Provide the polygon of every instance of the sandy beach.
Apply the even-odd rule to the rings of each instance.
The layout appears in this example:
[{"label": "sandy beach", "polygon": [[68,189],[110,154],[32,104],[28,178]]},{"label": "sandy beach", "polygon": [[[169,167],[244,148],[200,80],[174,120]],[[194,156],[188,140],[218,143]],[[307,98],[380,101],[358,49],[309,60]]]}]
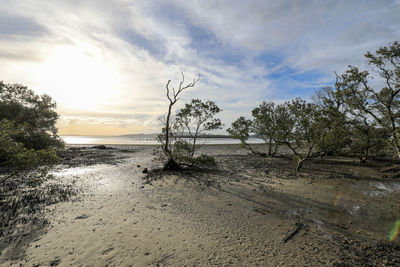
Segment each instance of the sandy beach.
[{"label": "sandy beach", "polygon": [[[389,241],[395,223],[400,217],[400,180],[396,177],[398,170],[389,169],[387,163],[372,161],[363,165],[350,158],[325,158],[306,162],[302,171],[296,174],[289,158],[264,158],[248,155],[247,151],[235,145],[219,146],[203,146],[199,153],[205,152],[215,156],[218,166],[212,169],[160,173],[161,163],[154,159],[153,146],[114,146],[104,150],[71,146],[62,156],[62,163],[53,172],[55,178],[47,183],[71,185],[78,193],[68,201],[47,205],[43,215],[49,223],[25,233],[26,242],[5,242],[3,236],[0,266],[400,266],[400,238]],[[145,167],[150,173],[142,173]]]}]

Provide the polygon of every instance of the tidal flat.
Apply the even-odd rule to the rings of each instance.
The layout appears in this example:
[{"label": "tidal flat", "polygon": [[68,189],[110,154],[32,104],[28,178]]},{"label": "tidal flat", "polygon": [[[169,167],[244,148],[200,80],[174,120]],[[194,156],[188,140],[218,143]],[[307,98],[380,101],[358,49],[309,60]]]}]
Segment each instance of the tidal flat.
[{"label": "tidal flat", "polygon": [[[286,156],[266,158],[248,155],[248,151],[236,145],[217,145],[203,146],[198,152],[215,156],[217,166],[213,168],[160,172],[162,164],[153,154],[155,146],[119,146],[96,147],[70,146],[60,154],[62,161],[53,171],[54,178],[46,182],[47,185],[60,185],[72,188],[75,192],[68,201],[47,204],[40,214],[46,222],[40,227],[27,227],[21,223],[4,233],[0,240],[1,247],[0,266],[103,266],[400,266],[400,242],[396,228],[400,214],[400,169],[385,161],[371,161],[360,164],[357,159],[341,157],[318,158],[306,162],[300,172],[295,173],[292,161]],[[142,173],[146,167],[149,173]]]}]

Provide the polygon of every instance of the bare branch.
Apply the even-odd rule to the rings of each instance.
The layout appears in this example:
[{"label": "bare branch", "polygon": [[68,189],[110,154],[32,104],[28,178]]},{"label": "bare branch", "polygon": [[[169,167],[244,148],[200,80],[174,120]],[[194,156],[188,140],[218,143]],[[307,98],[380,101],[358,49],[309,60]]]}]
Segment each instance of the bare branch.
[{"label": "bare branch", "polygon": [[168,98],[171,103],[172,101],[169,95],[169,85],[171,81],[172,80],[168,80],[167,85],[166,83],[167,97]]},{"label": "bare branch", "polygon": [[179,86],[179,90],[181,90],[182,86],[183,82],[184,84],[185,77],[183,71],[181,71],[182,78]]}]

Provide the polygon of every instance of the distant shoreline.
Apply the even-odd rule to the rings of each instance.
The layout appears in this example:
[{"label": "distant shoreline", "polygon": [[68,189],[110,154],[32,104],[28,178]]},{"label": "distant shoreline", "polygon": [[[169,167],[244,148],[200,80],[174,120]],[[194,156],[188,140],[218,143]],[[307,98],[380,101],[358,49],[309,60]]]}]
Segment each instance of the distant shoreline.
[{"label": "distant shoreline", "polygon": [[[124,147],[128,146],[129,147],[144,146],[149,147],[153,146],[156,147],[161,145],[159,144],[110,144],[112,143],[108,144],[104,143],[105,144],[66,144],[67,147],[89,147],[101,145],[107,146],[118,147]],[[205,146],[211,146],[209,147],[218,146],[226,146],[239,147],[242,145],[240,144],[201,144],[197,145],[200,147]],[[253,143],[250,145],[255,146],[263,146],[266,144],[262,143]]]},{"label": "distant shoreline", "polygon": [[[60,136],[66,144],[71,145],[88,145],[86,146],[95,145],[160,145],[156,138],[152,137],[141,137],[107,136]],[[209,137],[205,138],[201,137],[200,136],[198,144],[201,145],[228,145],[233,144],[237,145],[240,144],[240,140],[231,138],[215,137]],[[247,143],[254,144],[262,144],[265,142],[260,139],[250,137]],[[187,138],[186,136],[181,138]]]},{"label": "distant shoreline", "polygon": [[[140,134],[120,135],[86,135],[66,134],[60,135],[60,137],[78,137],[99,138],[157,138],[159,134],[153,133],[151,134]],[[204,138],[202,139],[213,138],[220,138],[235,139],[229,135],[220,135],[216,134],[214,135],[201,135],[197,137],[200,138]],[[182,138],[188,138],[192,137],[188,134],[185,134],[178,137]],[[250,138],[257,138],[254,136],[250,136]]]}]

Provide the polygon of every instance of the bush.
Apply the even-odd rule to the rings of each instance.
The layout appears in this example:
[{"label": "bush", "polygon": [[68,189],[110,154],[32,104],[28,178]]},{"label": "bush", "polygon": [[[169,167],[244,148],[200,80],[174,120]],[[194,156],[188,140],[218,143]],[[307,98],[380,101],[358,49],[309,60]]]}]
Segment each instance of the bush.
[{"label": "bush", "polygon": [[15,128],[12,122],[3,119],[0,123],[0,166],[5,167],[8,169],[25,170],[32,169],[37,167],[41,165],[50,165],[56,163],[58,160],[55,150],[51,148],[37,150],[31,149],[26,148],[23,143],[17,142],[15,137],[20,134],[20,130]]},{"label": "bush", "polygon": [[18,84],[6,84],[0,81],[0,121],[6,120],[8,125],[1,125],[7,128],[9,134],[12,140],[18,143],[22,143],[25,148],[39,150],[53,148],[61,148],[64,144],[57,134],[56,122],[59,117],[55,110],[56,104],[49,95],[36,95],[33,91],[22,85]]},{"label": "bush", "polygon": [[47,169],[58,161],[55,149],[63,147],[64,143],[60,139],[57,134],[56,122],[59,117],[55,110],[56,105],[49,95],[37,95],[31,90],[24,86],[17,84],[6,84],[0,81],[0,172],[0,181],[3,185],[12,188],[23,186],[25,184],[36,184],[47,177]]},{"label": "bush", "polygon": [[207,155],[200,155],[202,156],[195,157],[193,160],[194,165],[200,166],[203,167],[215,167],[217,165],[214,157]]}]

